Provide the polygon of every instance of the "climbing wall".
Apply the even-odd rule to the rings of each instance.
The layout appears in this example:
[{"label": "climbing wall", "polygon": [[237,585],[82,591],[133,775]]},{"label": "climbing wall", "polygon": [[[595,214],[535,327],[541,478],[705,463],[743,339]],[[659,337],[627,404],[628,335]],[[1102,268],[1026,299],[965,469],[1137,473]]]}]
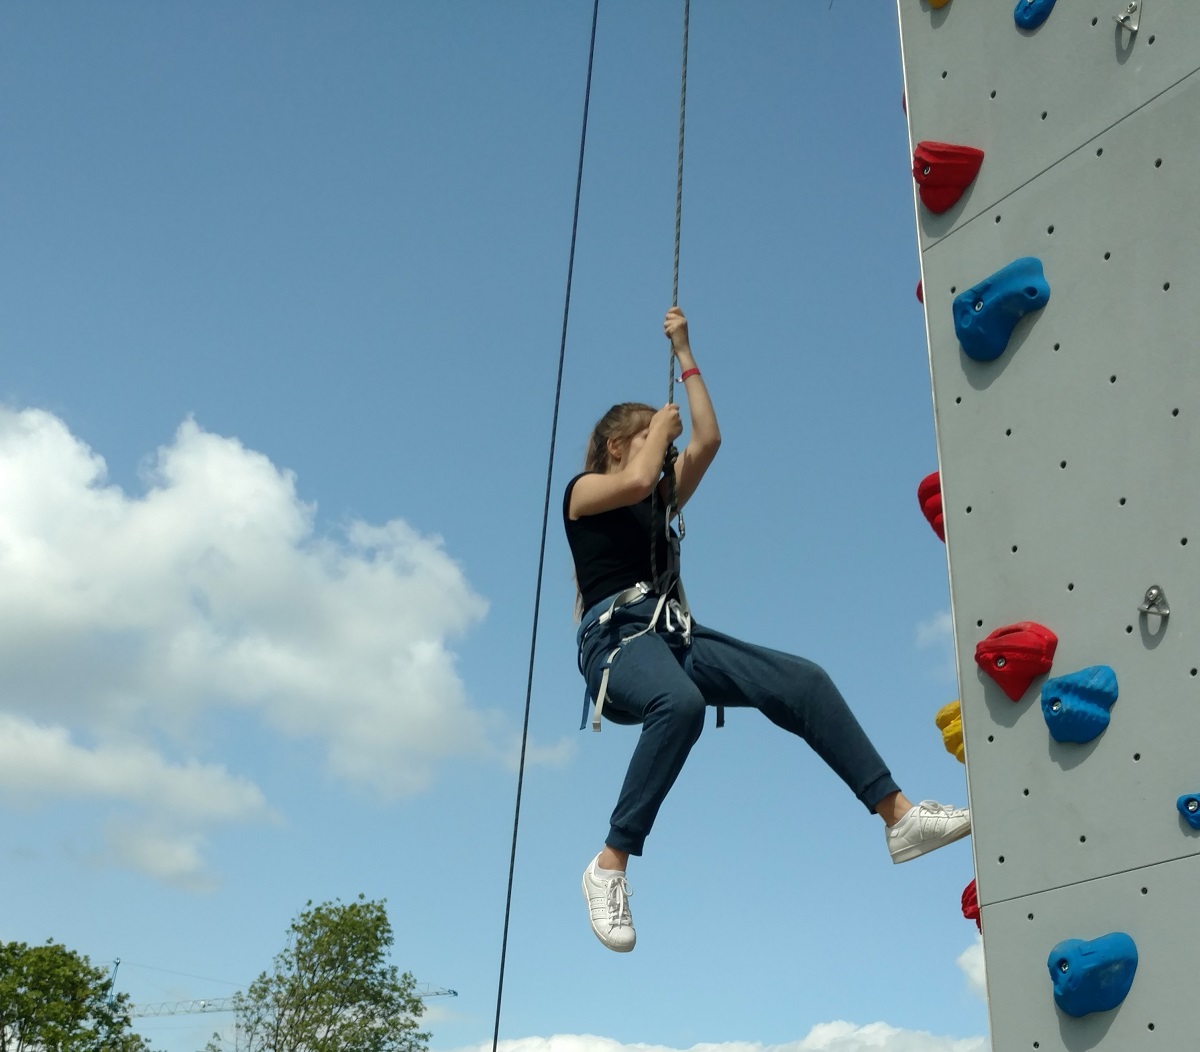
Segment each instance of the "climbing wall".
[{"label": "climbing wall", "polygon": [[[978,172],[956,151],[922,149],[914,186],[969,791],[974,820],[973,851],[981,913],[994,1050],[1200,1049],[1200,1010],[1191,987],[1200,969],[1200,837],[1176,802],[1200,789],[1200,9],[1199,0],[1034,0],[1030,2],[898,0],[911,148],[934,142],[982,150]],[[1097,666],[1111,668],[1118,697],[1051,687],[1042,706],[1046,682]],[[1066,939],[1095,940],[1112,933],[1129,935],[1138,955],[1132,986],[1121,1001],[1133,963],[1124,952],[1051,952]],[[1045,642],[1035,631],[1002,636],[976,663],[976,647],[998,629],[1031,622],[1058,637],[1049,673],[1029,655]],[[990,278],[1017,260],[1039,260],[1048,300],[1030,261],[1009,281]],[[1159,586],[1169,606],[1140,610],[1150,586]],[[1055,740],[1078,714],[1085,741]]]}]

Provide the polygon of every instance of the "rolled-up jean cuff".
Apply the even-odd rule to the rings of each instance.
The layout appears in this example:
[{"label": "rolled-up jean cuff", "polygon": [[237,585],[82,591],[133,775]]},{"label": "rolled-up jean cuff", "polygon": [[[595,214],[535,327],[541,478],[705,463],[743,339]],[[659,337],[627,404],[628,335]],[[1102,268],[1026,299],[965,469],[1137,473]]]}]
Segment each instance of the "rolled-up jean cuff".
[{"label": "rolled-up jean cuff", "polygon": [[616,827],[611,827],[605,842],[608,847],[618,851],[622,851],[634,856],[642,856],[645,837],[633,835]]},{"label": "rolled-up jean cuff", "polygon": [[890,773],[886,771],[869,784],[858,796],[860,800],[871,813],[875,813],[875,809],[880,802],[888,796],[899,791],[899,787],[893,779]]}]

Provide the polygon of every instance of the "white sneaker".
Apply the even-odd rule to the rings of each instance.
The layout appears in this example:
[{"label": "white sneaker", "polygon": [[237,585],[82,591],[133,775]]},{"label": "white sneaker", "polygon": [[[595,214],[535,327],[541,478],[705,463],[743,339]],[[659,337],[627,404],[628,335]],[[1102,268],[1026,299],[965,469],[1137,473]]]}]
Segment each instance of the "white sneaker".
[{"label": "white sneaker", "polygon": [[628,896],[632,893],[623,873],[605,878],[595,873],[598,856],[585,869],[582,880],[583,895],[588,905],[592,930],[605,946],[617,952],[629,952],[634,948],[636,936],[628,904]]},{"label": "white sneaker", "polygon": [[923,801],[910,809],[897,823],[886,830],[887,842],[893,863],[905,862],[967,836],[971,830],[969,811],[964,808],[955,808],[932,801]]}]

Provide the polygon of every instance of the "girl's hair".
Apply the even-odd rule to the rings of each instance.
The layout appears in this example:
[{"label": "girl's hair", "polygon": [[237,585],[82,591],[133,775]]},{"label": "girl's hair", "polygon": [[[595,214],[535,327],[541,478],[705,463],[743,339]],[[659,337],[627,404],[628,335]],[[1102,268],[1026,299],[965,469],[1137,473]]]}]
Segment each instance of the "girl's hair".
[{"label": "girl's hair", "polygon": [[590,437],[584,465],[586,471],[605,473],[611,464],[607,440],[612,439],[620,443],[628,441],[647,427],[655,412],[654,408],[644,403],[627,402],[612,406],[597,422]]},{"label": "girl's hair", "polygon": [[[608,445],[609,438],[621,443],[627,442],[647,427],[655,412],[653,406],[638,402],[627,402],[612,406],[596,423],[589,439],[584,464],[585,471],[605,473],[612,463]],[[582,597],[576,577],[575,619],[579,619],[584,612]]]}]

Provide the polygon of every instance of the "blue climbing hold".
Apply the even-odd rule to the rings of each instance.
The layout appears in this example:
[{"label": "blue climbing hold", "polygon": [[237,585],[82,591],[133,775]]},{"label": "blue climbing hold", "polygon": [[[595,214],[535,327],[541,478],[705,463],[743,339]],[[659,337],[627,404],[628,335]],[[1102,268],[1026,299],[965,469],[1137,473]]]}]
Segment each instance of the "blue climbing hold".
[{"label": "blue climbing hold", "polygon": [[1193,829],[1200,829],[1200,794],[1186,794],[1177,799],[1177,808],[1182,816]]},{"label": "blue climbing hold", "polygon": [[1110,1010],[1121,1004],[1131,989],[1138,962],[1137,950],[1133,939],[1126,933],[1114,932],[1090,941],[1075,939],[1063,940],[1052,949],[1047,962],[1054,989],[1054,1001],[1064,1013],[1074,1017]]},{"label": "blue climbing hold", "polygon": [[1016,323],[1026,314],[1044,307],[1050,298],[1050,288],[1044,276],[1041,261],[1034,257],[1024,257],[1014,261],[975,286],[960,294],[954,299],[953,310],[956,333],[965,353],[976,361],[992,361],[1004,352]]},{"label": "blue climbing hold", "polygon": [[1041,25],[1049,16],[1055,5],[1056,0],[1018,0],[1014,12],[1014,19],[1018,27],[1025,29],[1034,29]]},{"label": "blue climbing hold", "polygon": [[1099,665],[1048,680],[1043,686],[1041,701],[1044,718],[1052,736],[1058,742],[1086,743],[1100,735],[1110,723],[1110,708],[1117,699],[1118,687],[1115,672],[1109,666]]}]

